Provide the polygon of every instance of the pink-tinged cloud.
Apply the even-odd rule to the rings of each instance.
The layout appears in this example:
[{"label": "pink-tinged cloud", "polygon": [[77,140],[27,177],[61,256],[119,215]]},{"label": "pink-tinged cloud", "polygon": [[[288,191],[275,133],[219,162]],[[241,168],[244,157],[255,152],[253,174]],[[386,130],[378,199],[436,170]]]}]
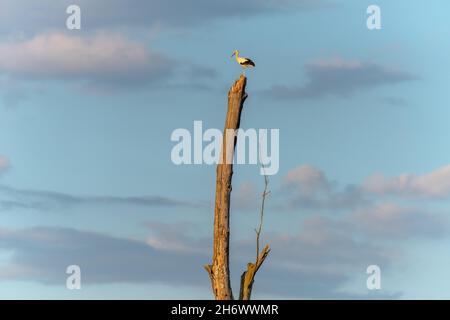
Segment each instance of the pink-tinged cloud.
[{"label": "pink-tinged cloud", "polygon": [[359,209],[355,211],[344,220],[355,230],[357,230],[367,236],[386,238],[400,238],[402,239],[416,237],[438,237],[444,235],[448,228],[448,221],[438,215],[429,213],[421,209],[409,207],[403,207],[393,203],[382,203],[365,208]]},{"label": "pink-tinged cloud", "polygon": [[153,248],[157,250],[172,252],[197,253],[203,253],[207,252],[204,244],[209,243],[209,239],[196,239],[191,235],[198,232],[195,225],[189,222],[178,223],[170,224],[158,222],[149,222],[144,224],[151,230],[151,235],[146,239],[146,243]]},{"label": "pink-tinged cloud", "polygon": [[332,209],[351,208],[366,202],[360,191],[359,187],[351,185],[340,186],[338,183],[329,179],[323,171],[311,165],[306,164],[297,167],[288,172],[283,179],[284,193],[287,197],[287,205],[291,207],[304,207],[328,209]]},{"label": "pink-tinged cloud", "polygon": [[326,190],[330,189],[330,183],[326,177],[324,172],[310,165],[302,165],[289,171],[284,178],[284,182],[286,186],[297,188],[299,192],[306,195],[310,195],[314,193],[322,190]]},{"label": "pink-tinged cloud", "polygon": [[446,165],[431,172],[423,175],[418,175],[411,173],[406,173],[393,177],[387,177],[380,173],[374,175],[366,179],[363,184],[363,188],[365,191],[381,195],[421,196],[425,197],[442,198],[450,196],[450,165]]},{"label": "pink-tinged cloud", "polygon": [[100,33],[87,38],[56,33],[38,35],[31,39],[19,42],[0,42],[0,74],[5,74],[13,78],[18,78],[27,80],[40,79],[73,80],[86,80],[93,83],[105,84],[140,84],[159,79],[170,72],[173,64],[171,60],[165,56],[152,51],[142,43],[131,41],[119,35]]},{"label": "pink-tinged cloud", "polygon": [[10,161],[9,160],[6,156],[0,155],[0,174],[9,169],[10,165]]}]

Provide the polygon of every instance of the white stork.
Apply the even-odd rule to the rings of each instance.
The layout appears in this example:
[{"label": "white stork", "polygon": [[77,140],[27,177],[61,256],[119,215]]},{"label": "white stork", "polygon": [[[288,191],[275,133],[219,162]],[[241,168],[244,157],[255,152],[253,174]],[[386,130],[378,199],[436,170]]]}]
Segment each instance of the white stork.
[{"label": "white stork", "polygon": [[[245,70],[246,68],[251,68],[255,67],[255,64],[251,59],[242,57],[239,56],[239,51],[237,50],[235,50],[232,55],[231,57],[235,56],[236,61],[238,62],[241,67]],[[244,73],[245,75],[245,71],[244,70]]]}]

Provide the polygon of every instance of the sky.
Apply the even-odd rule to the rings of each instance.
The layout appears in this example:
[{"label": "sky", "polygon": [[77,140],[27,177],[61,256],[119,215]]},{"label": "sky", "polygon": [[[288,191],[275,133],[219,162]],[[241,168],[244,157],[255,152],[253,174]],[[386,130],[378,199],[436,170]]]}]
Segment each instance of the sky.
[{"label": "sky", "polygon": [[[450,143],[448,127],[450,94],[450,24],[447,16],[449,1],[273,0],[186,1],[178,0],[124,1],[0,0],[0,299],[211,299],[209,279],[202,266],[211,262],[215,177],[214,165],[176,165],[171,161],[172,131],[183,127],[193,132],[194,121],[201,120],[204,128],[223,128],[228,89],[242,72],[230,55],[236,49],[257,63],[254,69],[246,71],[248,97],[243,110],[241,128],[280,129],[279,172],[269,177],[269,188],[262,239],[273,249],[257,275],[252,296],[256,299],[448,299],[450,292]],[[238,292],[240,274],[255,255],[255,235],[264,181],[257,165],[235,165],[231,206],[231,267],[233,291]],[[73,3],[81,7],[81,30],[66,29],[66,8]],[[66,269],[70,264],[81,267],[81,290],[68,290]],[[367,6],[374,4],[381,8],[381,30],[367,29]],[[366,268],[375,264],[381,269],[381,289],[368,290]]]}]

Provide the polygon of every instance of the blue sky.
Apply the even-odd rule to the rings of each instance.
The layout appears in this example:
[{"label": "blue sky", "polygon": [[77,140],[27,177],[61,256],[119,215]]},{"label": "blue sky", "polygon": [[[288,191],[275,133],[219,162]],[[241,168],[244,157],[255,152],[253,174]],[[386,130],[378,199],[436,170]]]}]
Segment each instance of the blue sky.
[{"label": "blue sky", "polygon": [[[450,62],[450,27],[446,13],[450,7],[446,1],[260,1],[256,0],[208,1],[155,0],[149,1],[78,1],[82,14],[82,30],[66,30],[66,8],[72,1],[24,1],[0,0],[0,298],[44,298],[85,299],[91,298],[184,299],[211,297],[209,280],[201,265],[210,262],[215,178],[214,166],[175,166],[170,159],[172,131],[179,128],[193,129],[193,120],[202,120],[205,128],[223,128],[227,90],[240,73],[239,66],[229,57],[236,48],[256,62],[256,68],[248,72],[247,98],[241,125],[245,128],[280,128],[280,172],[270,178],[270,190],[263,237],[273,250],[256,278],[254,298],[448,298],[450,287],[449,275],[450,143],[448,131]],[[254,231],[263,183],[258,166],[242,165],[234,167],[232,203],[232,285],[236,292],[240,274],[254,254]],[[366,268],[373,263],[382,267],[382,289],[375,293],[366,289]],[[67,290],[65,268],[71,264],[81,265],[82,291]],[[369,31],[366,26],[366,8],[373,3],[381,7],[382,30]]]}]

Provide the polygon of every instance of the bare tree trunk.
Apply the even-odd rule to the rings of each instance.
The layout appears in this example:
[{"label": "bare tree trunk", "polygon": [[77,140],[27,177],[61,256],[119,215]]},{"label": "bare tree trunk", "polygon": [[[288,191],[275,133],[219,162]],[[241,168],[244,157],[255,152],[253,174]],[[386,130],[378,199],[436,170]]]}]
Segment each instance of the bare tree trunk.
[{"label": "bare tree trunk", "polygon": [[233,171],[232,159],[233,159],[236,142],[236,134],[230,135],[231,129],[233,133],[239,128],[242,109],[245,100],[248,96],[245,92],[246,82],[246,77],[242,74],[239,79],[232,85],[228,94],[228,108],[223,135],[223,139],[221,161],[217,166],[217,173],[215,203],[214,224],[213,255],[212,265],[204,265],[210,277],[214,296],[216,300],[232,300],[233,296],[230,282],[229,261],[229,244],[230,198],[232,187],[231,183]]}]

